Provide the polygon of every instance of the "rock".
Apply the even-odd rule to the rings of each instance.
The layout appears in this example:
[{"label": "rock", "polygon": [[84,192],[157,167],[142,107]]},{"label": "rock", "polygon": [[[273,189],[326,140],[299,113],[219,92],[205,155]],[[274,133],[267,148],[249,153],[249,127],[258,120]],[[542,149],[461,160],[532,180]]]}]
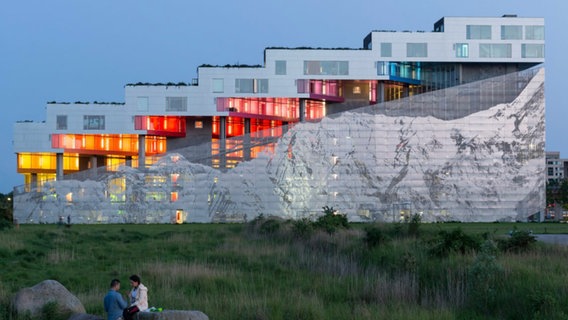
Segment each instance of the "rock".
[{"label": "rock", "polygon": [[209,317],[201,311],[191,310],[192,311],[186,310],[165,310],[161,312],[138,312],[138,319],[141,320],[199,320],[209,320]]},{"label": "rock", "polygon": [[30,288],[24,288],[18,291],[12,300],[12,307],[14,312],[19,316],[24,316],[27,312],[32,317],[37,317],[42,315],[42,310],[47,303],[54,302],[57,304],[57,314],[64,314],[87,313],[83,305],[77,297],[72,294],[61,284],[54,280],[46,280]]},{"label": "rock", "polygon": [[68,320],[105,320],[105,318],[95,315],[83,313],[75,313],[77,314],[73,314]]}]

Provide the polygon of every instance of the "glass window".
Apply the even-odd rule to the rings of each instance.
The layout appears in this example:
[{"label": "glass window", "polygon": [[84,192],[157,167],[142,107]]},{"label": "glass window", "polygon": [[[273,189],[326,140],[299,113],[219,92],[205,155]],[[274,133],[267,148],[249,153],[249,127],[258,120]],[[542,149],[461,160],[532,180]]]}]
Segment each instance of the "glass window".
[{"label": "glass window", "polygon": [[377,75],[389,75],[389,62],[383,61],[378,61],[377,64]]},{"label": "glass window", "polygon": [[235,93],[268,93],[268,79],[235,79]]},{"label": "glass window", "polygon": [[467,25],[466,28],[466,38],[469,39],[491,39],[491,26],[489,25]]},{"label": "glass window", "polygon": [[469,45],[466,43],[456,43],[455,46],[456,57],[461,58],[465,58],[469,57]]},{"label": "glass window", "polygon": [[65,115],[57,115],[56,120],[56,130],[67,130],[67,116]]},{"label": "glass window", "polygon": [[212,92],[216,93],[220,93],[224,92],[224,79],[221,79],[216,78],[212,79]]},{"label": "glass window", "polygon": [[166,111],[187,111],[187,97],[166,97]]},{"label": "glass window", "polygon": [[105,128],[105,116],[101,115],[84,115],[84,120],[83,129],[86,130],[104,130]]},{"label": "glass window", "polygon": [[511,44],[479,44],[479,52],[480,50],[479,56],[482,58],[512,58],[512,48]]},{"label": "glass window", "polygon": [[202,129],[203,127],[203,121],[195,121],[194,126],[197,129]]},{"label": "glass window", "polygon": [[502,25],[501,28],[501,39],[504,40],[521,40],[522,38],[522,26],[510,25]]},{"label": "glass window", "polygon": [[304,61],[304,74],[307,75],[349,75],[349,66],[348,61]]},{"label": "glass window", "polygon": [[255,79],[255,93],[268,93],[268,79]]},{"label": "glass window", "polygon": [[544,58],[544,44],[522,44],[522,58]]},{"label": "glass window", "polygon": [[275,74],[278,75],[285,75],[287,74],[286,67],[286,61],[284,60],[276,60],[275,63]]},{"label": "glass window", "polygon": [[380,46],[380,51],[381,57],[392,57],[392,43],[381,43]]},{"label": "glass window", "polygon": [[531,26],[525,26],[525,39],[528,40],[544,40],[545,36],[545,33],[544,26],[537,25],[533,25]]},{"label": "glass window", "polygon": [[150,98],[141,96],[142,97],[137,97],[137,110],[140,111],[148,111],[149,107],[149,99]]},{"label": "glass window", "polygon": [[407,57],[427,57],[427,43],[407,43]]}]

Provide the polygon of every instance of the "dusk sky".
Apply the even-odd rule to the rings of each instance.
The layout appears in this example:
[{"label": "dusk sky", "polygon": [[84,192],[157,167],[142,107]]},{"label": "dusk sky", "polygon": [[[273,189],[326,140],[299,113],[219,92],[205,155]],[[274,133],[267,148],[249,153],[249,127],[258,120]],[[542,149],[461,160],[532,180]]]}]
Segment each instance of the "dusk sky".
[{"label": "dusk sky", "polygon": [[432,30],[434,22],[445,16],[473,16],[498,17],[504,14],[516,14],[520,17],[544,17],[546,32],[546,151],[561,151],[561,157],[568,158],[568,105],[562,97],[562,74],[568,74],[568,66],[566,62],[568,21],[565,15],[568,2],[557,0],[478,0],[474,1],[422,0],[393,1],[389,0],[312,1],[308,0],[267,0],[214,1],[164,0],[160,1],[124,0],[73,1],[69,0],[4,1],[0,13],[0,99],[4,113],[0,120],[0,151],[0,193],[9,193],[14,186],[23,185],[23,176],[16,172],[16,159],[12,144],[14,123],[22,120],[45,121],[46,101],[70,102],[79,101],[124,102],[124,84],[140,82],[191,82],[199,65],[262,64],[264,47],[362,47],[363,39],[371,30]]}]

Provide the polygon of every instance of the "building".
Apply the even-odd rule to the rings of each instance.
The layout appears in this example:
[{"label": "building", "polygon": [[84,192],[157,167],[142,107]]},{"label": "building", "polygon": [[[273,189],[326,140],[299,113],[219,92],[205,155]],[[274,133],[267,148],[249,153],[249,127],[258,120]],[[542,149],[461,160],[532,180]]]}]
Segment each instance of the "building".
[{"label": "building", "polygon": [[547,183],[559,183],[567,177],[568,177],[568,159],[564,159],[560,158],[560,152],[554,151],[546,152],[546,157]]},{"label": "building", "polygon": [[[15,189],[15,216],[22,222],[54,222],[64,209],[73,211],[78,222],[114,222],[227,221],[267,213],[294,218],[314,215],[324,205],[334,204],[353,220],[398,220],[414,213],[424,214],[426,220],[463,220],[474,221],[523,219],[536,214],[544,207],[544,71],[533,68],[544,62],[544,19],[506,15],[500,18],[446,17],[435,22],[433,32],[375,30],[363,39],[363,48],[265,48],[263,65],[253,66],[231,65],[222,66],[200,65],[197,78],[190,83],[149,84],[141,83],[125,85],[125,103],[48,102],[45,123],[19,122],[14,126],[14,148],[18,158],[18,172],[25,174],[25,186]],[[499,192],[498,184],[480,173],[479,185],[464,186],[459,195],[443,182],[449,178],[462,180],[470,165],[491,172],[493,168],[507,168],[524,190]],[[449,152],[438,156],[441,162],[423,172],[408,161],[419,148],[427,155],[426,146],[432,147],[431,152]],[[289,172],[270,172],[266,154],[285,155],[281,161],[306,161],[293,164]],[[343,155],[347,144],[352,152],[368,151],[341,174],[335,171],[348,162]],[[357,201],[340,185],[353,183],[350,189],[369,196]],[[491,152],[474,155],[486,162],[471,163],[467,156],[488,147]],[[460,173],[450,171],[449,158],[466,165]],[[368,166],[381,168],[378,178],[360,178],[370,171]],[[364,129],[352,126],[372,123],[381,123],[380,127]],[[422,174],[404,185],[405,176],[418,171]],[[476,138],[491,135],[483,146],[476,146]],[[478,118],[494,108],[500,109],[489,118]],[[433,140],[414,143],[413,138],[423,138],[429,134]],[[255,189],[249,190],[242,185],[248,178]],[[308,132],[317,135],[290,141]],[[316,158],[305,155],[326,149]],[[464,194],[476,195],[463,204]],[[206,182],[202,185],[195,183],[197,175]],[[468,140],[462,129],[474,134]],[[304,149],[306,141],[312,141],[312,147]],[[363,140],[355,143],[354,132]],[[412,128],[410,124],[421,124],[421,128]],[[426,168],[423,158],[418,166]],[[260,191],[273,190],[261,196]],[[403,197],[403,189],[411,193]],[[346,137],[350,143],[340,143]]]}]

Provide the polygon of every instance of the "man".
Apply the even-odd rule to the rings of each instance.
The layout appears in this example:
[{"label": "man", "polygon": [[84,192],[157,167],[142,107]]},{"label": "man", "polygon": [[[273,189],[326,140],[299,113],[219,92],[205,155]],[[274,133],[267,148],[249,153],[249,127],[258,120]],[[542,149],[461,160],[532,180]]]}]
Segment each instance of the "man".
[{"label": "man", "polygon": [[113,279],[110,284],[110,288],[109,291],[104,298],[104,309],[107,314],[107,320],[115,320],[119,319],[122,315],[123,310],[128,306],[126,302],[118,291],[120,288],[120,281],[117,279]]}]

